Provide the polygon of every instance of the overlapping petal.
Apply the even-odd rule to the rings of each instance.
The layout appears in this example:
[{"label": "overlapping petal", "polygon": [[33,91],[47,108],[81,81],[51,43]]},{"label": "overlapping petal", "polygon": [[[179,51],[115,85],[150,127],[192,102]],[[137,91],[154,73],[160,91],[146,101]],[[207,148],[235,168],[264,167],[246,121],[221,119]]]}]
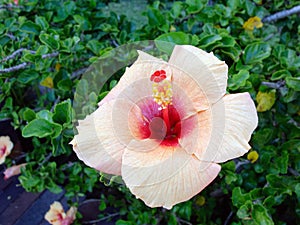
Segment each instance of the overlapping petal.
[{"label": "overlapping petal", "polygon": [[[133,194],[135,194],[137,198],[141,198],[149,207],[163,207],[169,209],[174,205],[180,202],[186,201],[198,193],[214,180],[221,168],[218,164],[200,162],[195,156],[187,154],[183,148],[168,148],[158,147],[152,151],[146,152],[138,152],[127,149],[124,151],[122,167],[122,178]],[[202,170],[203,166],[207,169]]]},{"label": "overlapping petal", "polygon": [[[199,114],[199,117],[204,119],[204,123],[200,123],[199,126],[203,128],[202,136],[199,140],[202,150],[195,153],[198,158],[205,161],[220,163],[243,155],[251,148],[248,143],[251,137],[251,135],[257,126],[258,120],[255,105],[248,93],[241,93],[239,94],[233,94],[227,95],[211,107],[212,108],[211,112],[206,111],[203,115]],[[206,130],[204,124],[207,124]]]},{"label": "overlapping petal", "polygon": [[[117,98],[122,96],[119,95],[126,90],[127,90],[126,94],[130,94],[127,89],[130,87],[132,91],[130,93],[139,93],[145,96],[151,91],[151,88],[145,88],[145,85],[151,86],[150,77],[151,73],[157,70],[162,69],[169,71],[168,66],[166,62],[141,51],[138,51],[138,57],[136,61],[128,68],[120,79],[118,83],[107,95],[100,103],[99,101],[99,106],[109,101]],[[132,95],[129,95],[129,99],[132,99]],[[139,84],[142,84],[142,87],[139,87]],[[137,99],[136,97],[132,100],[134,101]],[[148,93],[144,93],[144,92],[148,90]]]},{"label": "overlapping petal", "polygon": [[[126,145],[136,138],[140,138],[141,133],[137,132],[137,126],[143,126],[144,124],[143,118],[138,107],[123,99],[108,101],[100,107],[92,114],[88,116],[83,120],[79,122],[78,131],[78,135],[76,135],[71,143],[79,159],[83,160],[88,165],[106,173],[120,175],[121,173],[121,167],[122,155]],[[120,113],[120,115],[114,115],[113,112]],[[115,124],[112,121],[119,125],[114,127]]]},{"label": "overlapping petal", "polygon": [[[220,98],[224,96],[226,92],[227,82],[227,77],[228,68],[224,61],[221,61],[211,53],[210,54],[200,49],[193,46],[183,45],[176,45],[169,60],[169,64],[183,71],[191,77],[196,82],[198,87],[196,90],[200,88],[202,94],[199,95],[203,101],[197,104],[204,104],[207,100],[211,104],[217,102]],[[180,82],[181,76],[177,79],[175,78],[175,83]],[[203,94],[205,94],[206,98],[202,97]],[[193,91],[193,88],[188,90]]]}]

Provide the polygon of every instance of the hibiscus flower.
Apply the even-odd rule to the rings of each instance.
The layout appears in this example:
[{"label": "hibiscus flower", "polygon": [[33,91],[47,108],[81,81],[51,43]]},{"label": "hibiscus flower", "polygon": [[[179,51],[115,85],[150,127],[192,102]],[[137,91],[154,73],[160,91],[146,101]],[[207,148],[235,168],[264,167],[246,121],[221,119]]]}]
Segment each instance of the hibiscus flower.
[{"label": "hibiscus flower", "polygon": [[6,158],[6,156],[8,156],[11,152],[11,151],[13,148],[13,144],[10,139],[9,136],[1,136],[0,139],[0,164],[4,163],[4,162]]},{"label": "hibiscus flower", "polygon": [[150,207],[163,207],[169,209],[176,204],[190,199],[202,190],[216,178],[221,168],[218,164],[243,155],[250,149],[248,142],[257,124],[257,115],[254,103],[248,93],[234,94],[226,94],[228,66],[212,54],[191,46],[182,46],[176,45],[168,62],[139,51],[139,56],[137,60],[131,67],[127,68],[116,87],[100,102],[97,110],[83,120],[79,121],[78,132],[71,143],[78,157],[88,165],[100,171],[110,174],[121,175],[126,185],[135,196],[141,199]]},{"label": "hibiscus flower", "polygon": [[65,214],[65,212],[60,202],[55,201],[53,204],[51,204],[49,211],[46,213],[45,218],[50,224],[55,225],[69,225],[73,223],[76,218],[76,216],[77,208],[72,206]]}]

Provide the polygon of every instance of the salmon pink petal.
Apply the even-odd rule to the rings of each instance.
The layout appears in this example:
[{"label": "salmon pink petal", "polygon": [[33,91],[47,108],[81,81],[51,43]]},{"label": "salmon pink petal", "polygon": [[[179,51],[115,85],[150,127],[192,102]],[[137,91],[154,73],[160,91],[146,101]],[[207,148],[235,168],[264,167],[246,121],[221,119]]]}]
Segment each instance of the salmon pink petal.
[{"label": "salmon pink petal", "polygon": [[[198,87],[194,91],[190,86],[196,86],[192,84],[188,86],[190,91],[198,92],[197,97],[202,100],[197,104],[205,104],[208,100],[211,105],[216,102],[225,95],[226,91],[227,81],[227,77],[228,68],[224,61],[221,61],[211,53],[208,53],[198,48],[193,46],[181,45],[176,45],[169,60],[169,64],[185,72],[189,76],[196,82]],[[174,73],[173,78],[174,83],[184,87],[184,84],[188,84],[187,78],[179,76]],[[182,82],[183,84],[179,84]]]},{"label": "salmon pink petal", "polygon": [[49,210],[46,214],[44,218],[51,224],[57,225],[61,224],[62,220],[66,217],[66,215],[62,206],[60,202],[55,201],[53,204],[52,203]]},{"label": "salmon pink petal", "polygon": [[[118,83],[107,95],[100,103],[99,101],[99,106],[105,103],[106,102],[116,98],[119,97],[120,93],[126,89],[133,83],[142,80],[146,81],[146,83],[151,84],[150,80],[151,74],[153,74],[158,69],[162,69],[167,67],[167,63],[162,60],[152,56],[144,52],[140,51],[138,51],[139,56],[138,57],[136,61],[128,68],[126,68],[126,70],[122,77],[120,79]],[[141,83],[143,82],[138,82]],[[151,92],[151,87],[150,90]]]},{"label": "salmon pink petal", "polygon": [[88,116],[83,120],[79,122],[78,133],[74,138],[72,142],[74,150],[77,154],[78,158],[85,162],[89,166],[106,173],[120,175],[121,173],[121,167],[122,155],[126,145],[134,139],[143,138],[143,135],[148,135],[139,130],[145,125],[139,108],[126,100],[119,99],[107,102],[100,107],[92,114]]},{"label": "salmon pink petal", "polygon": [[22,163],[24,164],[15,165],[8,168],[4,171],[4,179],[6,180],[13,176],[18,175],[21,173],[21,168],[26,166],[26,163]]},{"label": "salmon pink petal", "polygon": [[[195,156],[187,154],[182,148],[162,147],[157,147],[156,149],[147,152],[135,151],[125,149],[123,157],[122,172],[122,177],[130,191],[138,198],[142,199],[145,203],[147,205],[151,207],[163,207],[169,209],[176,204],[188,200],[198,193],[216,178],[221,168],[218,164],[201,162]],[[205,167],[205,170],[201,169]]]},{"label": "salmon pink petal", "polygon": [[[257,126],[258,120],[255,106],[253,101],[248,93],[240,93],[238,94],[231,94],[227,95],[215,104],[212,106],[211,115],[199,114],[199,117],[203,117],[203,123],[199,125],[203,130],[202,135],[199,140],[200,144],[202,142],[201,149],[194,154],[201,160],[219,163],[244,155],[251,147],[248,143],[251,137],[251,135]],[[207,124],[206,129],[204,124]]]},{"label": "salmon pink petal", "polygon": [[6,156],[7,156],[11,153],[11,149],[12,150],[14,145],[13,144],[11,141],[9,136],[1,136],[0,139],[0,164],[4,163],[4,162],[6,158]]}]

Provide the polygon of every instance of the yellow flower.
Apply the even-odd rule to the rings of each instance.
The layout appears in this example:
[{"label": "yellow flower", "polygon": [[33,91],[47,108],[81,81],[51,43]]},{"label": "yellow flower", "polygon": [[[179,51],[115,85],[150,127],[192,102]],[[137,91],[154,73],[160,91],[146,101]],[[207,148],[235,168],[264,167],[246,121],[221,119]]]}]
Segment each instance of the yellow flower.
[{"label": "yellow flower", "polygon": [[168,62],[154,57],[143,52],[139,52],[139,56],[136,62],[126,70],[119,82],[99,104],[99,109],[79,122],[78,133],[71,142],[78,157],[88,165],[104,173],[120,175],[129,189],[136,197],[142,199],[149,207],[162,207],[170,209],[176,204],[188,200],[200,192],[216,178],[221,168],[218,164],[245,154],[250,148],[248,142],[258,122],[257,114],[254,103],[248,93],[226,94],[227,78],[228,67],[224,61],[220,61],[213,53],[208,53],[196,47],[187,45],[176,45]]},{"label": "yellow flower", "polygon": [[199,206],[203,206],[205,204],[206,200],[204,196],[198,196],[196,199],[196,204]]},{"label": "yellow flower", "polygon": [[176,27],[172,25],[171,24],[169,32],[170,31],[171,32],[175,32],[176,31]]},{"label": "yellow flower", "polygon": [[257,107],[257,112],[264,112],[271,109],[275,102],[276,98],[276,92],[277,91],[273,90],[269,92],[261,92],[259,91],[256,97],[256,100],[258,104]]},{"label": "yellow flower", "polygon": [[6,158],[6,156],[8,156],[11,152],[11,151],[13,148],[13,143],[11,141],[9,136],[1,136],[0,139],[0,164],[4,163],[4,162]]},{"label": "yellow flower", "polygon": [[253,163],[257,161],[259,157],[259,153],[258,155],[257,151],[252,151],[248,153],[247,158],[251,163]]},{"label": "yellow flower", "polygon": [[256,16],[254,17],[249,18],[244,24],[243,27],[245,30],[251,30],[251,31],[255,29],[253,28],[261,28],[263,25],[263,23],[262,23],[260,18]]},{"label": "yellow flower", "polygon": [[53,83],[53,79],[52,78],[48,76],[49,77],[46,77],[43,81],[42,80],[40,84],[43,86],[50,88],[53,88],[54,84]]},{"label": "yellow flower", "polygon": [[59,71],[62,66],[60,63],[56,63],[55,66],[55,70],[58,71]]}]

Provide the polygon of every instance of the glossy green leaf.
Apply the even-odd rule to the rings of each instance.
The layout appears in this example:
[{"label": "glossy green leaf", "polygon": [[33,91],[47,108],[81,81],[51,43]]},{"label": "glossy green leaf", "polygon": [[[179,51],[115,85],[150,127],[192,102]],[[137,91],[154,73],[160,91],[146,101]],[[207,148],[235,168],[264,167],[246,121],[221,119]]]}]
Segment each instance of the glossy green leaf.
[{"label": "glossy green leaf", "polygon": [[55,36],[48,34],[44,33],[39,36],[41,42],[48,46],[50,48],[55,50],[59,49],[60,46],[59,41],[58,41],[53,37]]},{"label": "glossy green leaf", "polygon": [[19,76],[17,77],[17,81],[21,83],[26,84],[38,78],[39,76],[39,75],[36,71],[32,70],[26,70],[22,72],[21,72]]},{"label": "glossy green leaf", "polygon": [[254,221],[256,224],[267,225],[274,225],[274,223],[267,210],[263,205],[259,204],[254,204],[253,206],[252,217]]},{"label": "glossy green leaf", "polygon": [[288,87],[295,90],[296,91],[300,91],[300,77],[287,77],[285,80]]},{"label": "glossy green leaf", "polygon": [[230,90],[236,90],[241,87],[245,85],[246,83],[246,81],[249,77],[250,76],[248,71],[246,70],[241,70],[237,73],[239,74],[234,74],[230,77],[229,78],[228,82],[228,86]]},{"label": "glossy green leaf", "polygon": [[39,33],[41,29],[42,28],[38,25],[30,21],[28,21],[24,23],[20,26],[20,30],[27,33],[39,34]]},{"label": "glossy green leaf", "polygon": [[43,138],[49,136],[55,137],[59,135],[62,129],[61,125],[60,125],[56,123],[52,123],[47,120],[43,119],[35,119],[30,122],[23,128],[22,133],[23,137],[31,137],[35,136],[36,137]]},{"label": "glossy green leaf", "polygon": [[54,109],[53,117],[52,117],[54,122],[61,124],[67,124],[71,122],[72,118],[72,113],[71,102],[70,100],[66,100],[56,105]]},{"label": "glossy green leaf", "polygon": [[186,44],[190,44],[192,40],[192,36],[184,33],[182,32],[173,32],[171,33],[163,34],[156,38],[155,41],[156,46],[161,50],[170,54],[176,44],[182,45]]},{"label": "glossy green leaf", "polygon": [[243,57],[245,63],[247,64],[251,64],[260,62],[265,59],[269,57],[271,53],[271,48],[269,44],[265,43],[257,42],[259,43],[253,43],[246,46],[245,51]]}]

